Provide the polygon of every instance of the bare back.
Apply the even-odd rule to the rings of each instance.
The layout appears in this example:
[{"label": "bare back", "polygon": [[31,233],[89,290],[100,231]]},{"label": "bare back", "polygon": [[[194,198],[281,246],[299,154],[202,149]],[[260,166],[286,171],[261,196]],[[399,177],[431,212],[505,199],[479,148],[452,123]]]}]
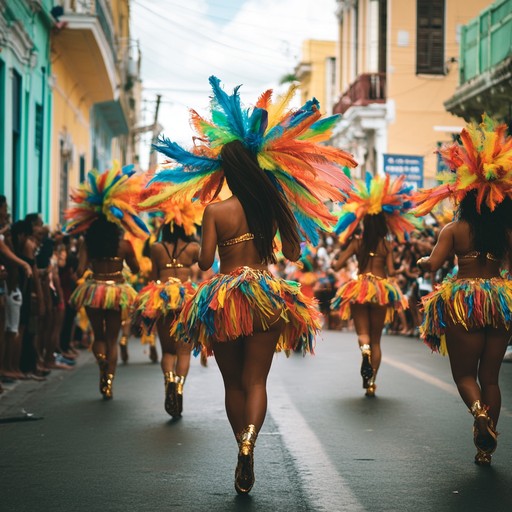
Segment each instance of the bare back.
[{"label": "bare back", "polygon": [[192,277],[192,266],[198,261],[199,253],[199,244],[196,242],[187,242],[179,239],[176,244],[165,242],[159,242],[152,245],[151,250],[152,272],[151,277],[153,281],[157,279],[164,281],[171,277],[179,278],[183,283]]},{"label": "bare back", "polygon": [[470,227],[468,223],[463,221],[452,222],[447,231],[451,237],[453,242],[453,252],[457,257],[459,269],[458,274],[460,278],[476,277],[485,278],[499,277],[500,271],[503,265],[501,261],[491,254],[487,254],[484,260],[478,257],[478,253],[475,250],[474,243],[472,239]]}]

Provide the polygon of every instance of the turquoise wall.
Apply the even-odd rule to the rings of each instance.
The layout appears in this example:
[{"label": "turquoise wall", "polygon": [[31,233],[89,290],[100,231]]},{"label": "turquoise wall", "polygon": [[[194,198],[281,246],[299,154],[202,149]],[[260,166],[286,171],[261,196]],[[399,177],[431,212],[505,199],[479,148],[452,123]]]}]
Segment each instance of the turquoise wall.
[{"label": "turquoise wall", "polygon": [[[50,47],[50,31],[53,25],[53,19],[49,13],[53,3],[48,0],[39,1],[41,8],[24,0],[9,0],[0,15],[0,61],[0,193],[6,195],[14,220],[24,217],[27,213],[40,212],[45,222],[49,220],[49,203],[51,168],[50,158],[52,93],[49,81],[51,74]],[[14,137],[13,87],[17,76],[21,79],[19,139],[17,150],[13,147]]]}]

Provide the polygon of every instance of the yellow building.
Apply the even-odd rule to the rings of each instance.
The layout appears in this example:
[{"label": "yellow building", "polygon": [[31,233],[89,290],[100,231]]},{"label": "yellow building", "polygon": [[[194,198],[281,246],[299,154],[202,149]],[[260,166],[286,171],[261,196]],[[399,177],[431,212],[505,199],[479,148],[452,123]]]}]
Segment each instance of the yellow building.
[{"label": "yellow building", "polygon": [[53,81],[52,180],[50,224],[62,223],[62,215],[68,204],[70,189],[77,186],[91,168],[106,169],[110,167],[114,158],[123,164],[130,163],[136,159],[134,147],[135,127],[138,121],[140,89],[138,48],[131,43],[129,25],[130,15],[129,0],[99,0],[93,1],[63,0],[56,14],[58,23],[52,34],[51,45]]},{"label": "yellow building", "polygon": [[344,115],[335,143],[352,152],[360,163],[360,171],[403,173],[419,185],[430,185],[440,163],[435,151],[438,144],[452,140],[453,135],[459,132],[464,123],[461,119],[446,112],[443,103],[453,95],[458,82],[459,37],[461,27],[489,4],[488,0],[337,0],[337,14],[339,21],[339,35],[337,59],[337,86],[340,96],[333,110]]},{"label": "yellow building", "polygon": [[336,90],[336,70],[335,65],[336,49],[337,45],[335,41],[311,40],[307,40],[303,42],[302,53],[302,59],[295,70],[295,76],[300,83],[301,105],[314,96],[318,99],[322,113],[331,113],[333,106],[333,100]]}]

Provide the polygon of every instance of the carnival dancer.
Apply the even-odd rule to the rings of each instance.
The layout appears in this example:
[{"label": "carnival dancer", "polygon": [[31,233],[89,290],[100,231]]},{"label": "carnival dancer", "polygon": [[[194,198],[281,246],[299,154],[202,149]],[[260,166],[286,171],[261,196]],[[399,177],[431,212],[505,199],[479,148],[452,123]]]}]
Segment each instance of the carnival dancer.
[{"label": "carnival dancer", "polygon": [[123,261],[134,274],[140,270],[132,245],[126,240],[122,240],[122,227],[138,237],[145,237],[149,235],[149,231],[138,215],[137,205],[140,200],[141,181],[134,176],[134,171],[129,167],[121,169],[117,164],[112,169],[101,173],[95,170],[88,172],[88,178],[70,196],[75,205],[65,212],[67,223],[65,229],[67,233],[74,234],[85,231],[83,244],[80,248],[77,275],[81,276],[90,266],[92,274],[76,287],[70,298],[71,305],[77,310],[84,306],[94,334],[94,342],[92,348],[100,369],[100,391],[104,399],[111,399],[113,395],[112,387],[117,363],[117,339],[123,318],[127,317],[136,294],[135,290],[123,279]]},{"label": "carnival dancer", "polygon": [[[175,418],[181,417],[183,409],[183,389],[190,365],[191,345],[170,335],[171,324],[187,299],[194,294],[196,285],[192,281],[192,267],[198,260],[200,247],[195,238],[196,227],[201,221],[201,214],[204,209],[198,201],[177,203],[171,198],[158,204],[158,209],[165,213],[164,222],[160,231],[160,241],[151,245],[150,250],[152,267],[150,275],[150,282],[139,293],[134,305],[134,325],[141,325],[146,334],[152,334],[155,322],[162,350],[161,367],[164,375],[165,395],[164,407],[167,413]],[[159,184],[155,183],[146,191],[151,195],[159,193],[156,189]]]},{"label": "carnival dancer", "polygon": [[295,87],[276,102],[272,102],[272,91],[265,92],[251,110],[242,108],[237,86],[231,96],[221,89],[219,80],[212,76],[211,122],[192,112],[192,124],[199,133],[194,148],[189,152],[164,138],[154,147],[181,165],[158,174],[155,180],[173,182],[170,192],[176,197],[196,197],[206,203],[216,197],[225,179],[233,195],[225,200],[207,206],[203,215],[202,238],[199,265],[204,271],[212,266],[217,247],[220,261],[220,274],[200,284],[194,297],[186,302],[172,329],[172,335],[195,342],[197,351],[203,346],[214,354],[224,380],[226,412],[239,446],[238,461],[235,473],[235,489],[240,494],[248,494],[254,483],[253,452],[256,439],[264,421],[267,405],[266,382],[275,350],[293,350],[299,343],[305,353],[313,350],[314,334],[320,327],[319,316],[313,301],[301,293],[299,284],[275,277],[266,268],[274,260],[274,237],[279,230],[284,256],[294,261],[300,257],[300,236],[317,243],[317,228],[328,229],[335,220],[324,204],[326,199],[342,200],[341,190],[350,185],[340,166],[355,166],[354,160],[342,150],[317,144],[330,136],[337,117],[321,119],[317,100],[311,100],[296,111],[286,111]]},{"label": "carnival dancer", "polygon": [[480,465],[490,465],[492,456],[497,446],[497,427],[501,406],[501,397],[499,385],[499,371],[511,332],[512,310],[512,280],[504,270],[509,269],[512,262],[512,137],[506,135],[506,124],[500,124],[484,115],[481,125],[469,124],[461,133],[461,142],[441,148],[440,153],[452,172],[442,176],[444,184],[418,193],[416,213],[424,216],[439,202],[449,197],[458,207],[456,220],[448,224],[441,230],[437,243],[430,256],[420,258],[417,265],[425,271],[435,272],[454,253],[458,258],[458,271],[456,275],[448,276],[439,287],[423,298],[424,319],[420,329],[421,336],[433,350],[449,356],[452,374],[460,395],[474,418],[473,430],[476,449],[475,462]]},{"label": "carnival dancer", "polygon": [[[331,265],[335,271],[340,270],[351,256],[355,255],[358,263],[358,276],[341,286],[330,304],[333,310],[339,310],[342,320],[347,320],[352,316],[362,356],[361,373],[366,396],[371,397],[375,396],[376,386],[375,382],[381,359],[381,337],[384,324],[392,321],[395,310],[407,308],[408,304],[398,285],[388,278],[395,275],[393,260],[393,242],[389,239],[389,235],[395,235],[400,242],[421,223],[409,211],[411,207],[410,196],[412,187],[405,184],[403,176],[393,181],[389,176],[373,176],[367,172],[366,181],[354,179],[352,189],[348,192],[346,201],[341,210],[336,232],[340,237],[342,248]],[[359,224],[363,228],[361,237],[351,237]]]}]

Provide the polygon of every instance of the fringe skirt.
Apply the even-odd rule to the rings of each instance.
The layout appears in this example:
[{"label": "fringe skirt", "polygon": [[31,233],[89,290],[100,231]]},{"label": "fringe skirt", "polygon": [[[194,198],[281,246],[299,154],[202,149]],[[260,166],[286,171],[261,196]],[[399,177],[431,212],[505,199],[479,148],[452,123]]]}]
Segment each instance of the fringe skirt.
[{"label": "fringe skirt", "polygon": [[70,305],[77,310],[83,307],[88,307],[102,309],[120,309],[124,316],[127,315],[131,307],[136,296],[136,292],[131,285],[125,282],[121,282],[97,280],[90,276],[77,286],[70,297]]},{"label": "fringe skirt", "polygon": [[340,287],[331,302],[331,310],[338,310],[341,316],[342,320],[348,320],[351,316],[350,306],[352,303],[361,304],[370,303],[388,307],[387,308],[385,323],[390,323],[393,319],[394,311],[408,308],[408,301],[401,291],[399,287],[388,279],[376,276],[371,273],[359,274],[357,279],[350,280]]},{"label": "fringe skirt", "polygon": [[182,282],[180,279],[171,277],[166,281],[153,281],[149,283],[138,293],[133,305],[133,317],[132,324],[136,326],[143,326],[147,334],[150,333],[158,319],[170,313],[181,310],[186,300],[194,295],[197,285],[190,281]]},{"label": "fringe skirt", "polygon": [[276,352],[301,349],[303,353],[313,353],[315,334],[321,329],[320,314],[316,308],[316,301],[305,296],[301,291],[299,283],[285,280],[274,276],[269,272],[244,266],[236,269],[229,274],[219,274],[199,285],[195,295],[187,301],[177,319],[171,328],[171,335],[193,343],[196,355],[205,347],[208,355],[212,355],[212,341],[225,342],[253,334],[254,319],[260,319],[264,330],[268,330],[277,311],[281,311],[280,318],[284,319],[284,327],[276,348]]},{"label": "fringe skirt", "polygon": [[424,316],[420,331],[421,336],[425,343],[434,351],[447,355],[445,328],[448,324],[462,324],[466,330],[482,328],[486,326],[498,327],[503,326],[508,329],[511,325],[512,319],[512,279],[499,277],[489,279],[473,278],[463,278],[459,279],[455,276],[450,276],[433,291],[422,299],[422,308]]}]

